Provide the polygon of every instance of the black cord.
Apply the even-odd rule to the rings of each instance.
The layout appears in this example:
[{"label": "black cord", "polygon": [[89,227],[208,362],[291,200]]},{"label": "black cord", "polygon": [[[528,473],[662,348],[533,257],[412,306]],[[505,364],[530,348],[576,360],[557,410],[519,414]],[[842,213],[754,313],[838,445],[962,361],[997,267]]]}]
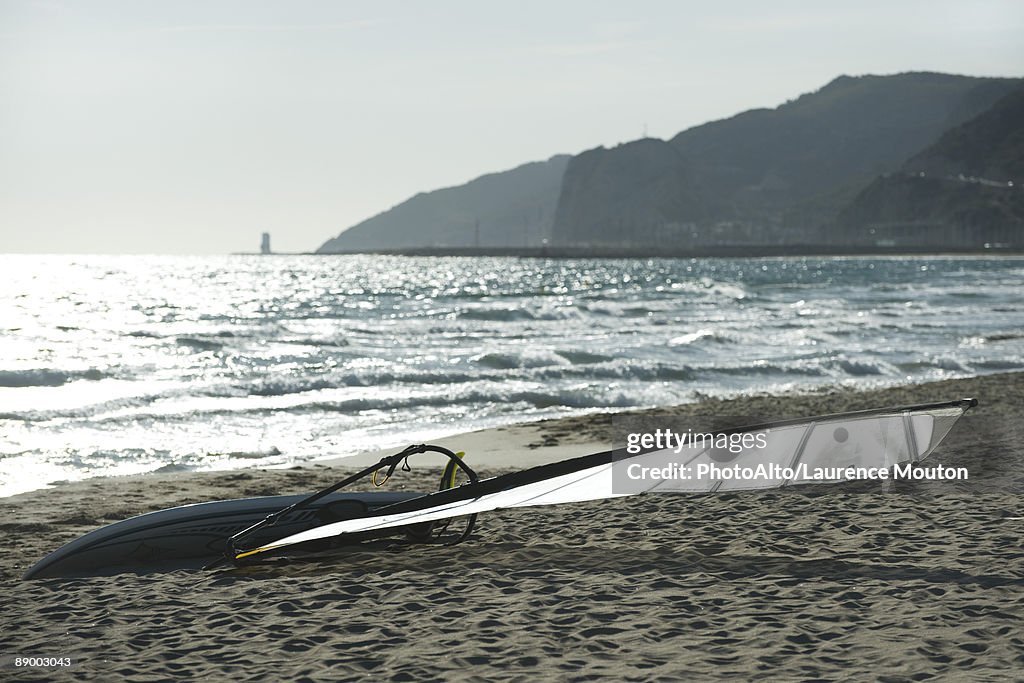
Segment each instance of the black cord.
[{"label": "black cord", "polygon": [[[463,462],[461,458],[449,449],[439,446],[427,444],[411,445],[399,452],[383,458],[375,464],[358,472],[291,505],[268,515],[262,520],[234,534],[227,539],[224,557],[203,568],[208,569],[222,565],[227,561],[238,565],[237,556],[245,550],[238,549],[238,542],[258,530],[276,524],[283,516],[307,506],[325,496],[368,476],[375,475],[380,469],[388,468],[381,485],[388,480],[401,463],[404,471],[411,471],[408,461],[409,456],[427,452],[436,452],[445,455],[466,473],[472,483],[477,483],[479,478],[475,471]],[[461,542],[469,533],[465,533],[457,542]],[[470,529],[475,519],[475,515],[470,522]]]}]

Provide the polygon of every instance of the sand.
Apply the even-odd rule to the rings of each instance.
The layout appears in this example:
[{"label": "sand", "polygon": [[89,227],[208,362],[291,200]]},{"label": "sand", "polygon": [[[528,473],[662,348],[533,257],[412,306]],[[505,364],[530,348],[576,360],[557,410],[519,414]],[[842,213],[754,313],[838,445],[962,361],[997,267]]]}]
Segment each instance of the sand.
[{"label": "sand", "polygon": [[[319,466],[297,470],[161,475],[88,481],[0,500],[8,552],[0,556],[0,654],[75,658],[71,671],[1,669],[0,679],[334,681],[674,679],[685,680],[1014,680],[1024,671],[1024,552],[1022,548],[1024,472],[1024,374],[1014,373],[876,391],[826,390],[785,398],[761,396],[666,409],[659,414],[793,416],[975,395],[982,405],[962,420],[932,459],[970,470],[967,482],[902,482],[883,491],[880,485],[690,497],[659,495],[487,514],[470,541],[452,548],[420,547],[351,554],[343,560],[292,563],[242,569],[23,582],[20,573],[56,546],[100,525],[163,506],[220,498],[305,491],[343,475],[342,468]],[[452,437],[444,442],[467,451],[482,474],[490,476],[511,467],[605,448],[613,435],[613,417],[593,415]],[[437,472],[417,465],[395,488],[430,488]]]}]

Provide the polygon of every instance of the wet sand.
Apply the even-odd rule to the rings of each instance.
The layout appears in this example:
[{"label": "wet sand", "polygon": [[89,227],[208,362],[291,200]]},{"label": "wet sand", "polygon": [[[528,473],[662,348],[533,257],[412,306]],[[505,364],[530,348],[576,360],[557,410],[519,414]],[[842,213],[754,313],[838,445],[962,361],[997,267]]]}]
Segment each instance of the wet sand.
[{"label": "wet sand", "polygon": [[[661,416],[745,415],[775,418],[974,396],[982,403],[956,426],[931,460],[971,471],[967,482],[901,482],[889,487],[840,486],[778,492],[693,496],[656,495],[486,514],[471,539],[456,548],[416,547],[349,554],[342,560],[282,563],[242,569],[23,582],[20,573],[57,546],[103,524],[162,507],[212,499],[303,492],[345,476],[340,467],[98,479],[0,500],[8,552],[0,556],[0,653],[77,659],[70,672],[1,670],[16,680],[352,680],[652,680],[1015,680],[1024,668],[1024,503],[1024,373],[1012,373],[878,391],[828,390],[786,397],[749,397],[654,411]],[[611,415],[592,415],[448,438],[445,443],[468,451],[482,476],[609,446],[615,432]],[[437,471],[417,464],[390,488],[432,489]]]}]

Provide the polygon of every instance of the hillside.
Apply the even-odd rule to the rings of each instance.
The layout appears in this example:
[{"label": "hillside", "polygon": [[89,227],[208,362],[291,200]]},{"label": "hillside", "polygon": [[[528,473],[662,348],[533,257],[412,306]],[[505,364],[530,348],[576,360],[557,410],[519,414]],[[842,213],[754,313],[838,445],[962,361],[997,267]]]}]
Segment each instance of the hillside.
[{"label": "hillside", "polygon": [[559,155],[542,162],[528,163],[508,171],[485,175],[463,185],[420,194],[343,232],[320,247],[316,253],[330,253],[435,247],[509,247],[536,246],[549,237],[562,179],[569,156]]},{"label": "hillside", "polygon": [[[589,246],[610,246],[634,244],[637,240],[656,241],[663,230],[667,215],[684,226],[707,220],[714,212],[704,203],[699,174],[678,150],[660,140],[647,138],[622,145],[611,151],[601,148],[582,153],[569,162],[555,220],[556,225],[585,225],[585,239]],[[556,243],[564,243],[564,234],[555,236]]]},{"label": "hillside", "polygon": [[903,170],[910,173],[924,173],[932,175],[958,175],[1002,181],[1024,180],[1024,88],[1015,90],[998,102],[990,109],[968,122],[945,132],[937,142],[909,160]]},{"label": "hillside", "polygon": [[558,245],[751,243],[820,240],[823,226],[833,223],[840,210],[879,174],[895,171],[908,159],[948,130],[988,109],[1020,82],[1012,79],[987,79],[928,73],[912,73],[889,76],[840,77],[816,92],[802,96],[773,109],[759,109],[683,131],[669,141],[647,140],[610,149],[598,148],[572,158],[565,172],[552,239]]},{"label": "hillside", "polygon": [[862,191],[840,215],[836,234],[848,240],[873,242],[886,245],[908,245],[939,242],[951,246],[979,244],[1024,246],[1024,93],[1023,89],[1013,92],[981,115],[944,133],[937,142],[907,161],[897,173],[878,178]]}]

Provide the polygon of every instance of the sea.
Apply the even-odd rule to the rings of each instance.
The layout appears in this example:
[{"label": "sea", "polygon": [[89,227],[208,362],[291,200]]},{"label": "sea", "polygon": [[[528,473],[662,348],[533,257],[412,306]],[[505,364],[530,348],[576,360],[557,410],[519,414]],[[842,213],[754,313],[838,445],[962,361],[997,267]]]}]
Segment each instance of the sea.
[{"label": "sea", "polygon": [[420,442],[458,432],[577,414],[667,405],[755,392],[783,395],[820,386],[875,387],[1024,369],[1024,257],[957,257],[562,260],[475,257],[305,256],[0,256],[0,496],[97,476],[283,466]]}]

